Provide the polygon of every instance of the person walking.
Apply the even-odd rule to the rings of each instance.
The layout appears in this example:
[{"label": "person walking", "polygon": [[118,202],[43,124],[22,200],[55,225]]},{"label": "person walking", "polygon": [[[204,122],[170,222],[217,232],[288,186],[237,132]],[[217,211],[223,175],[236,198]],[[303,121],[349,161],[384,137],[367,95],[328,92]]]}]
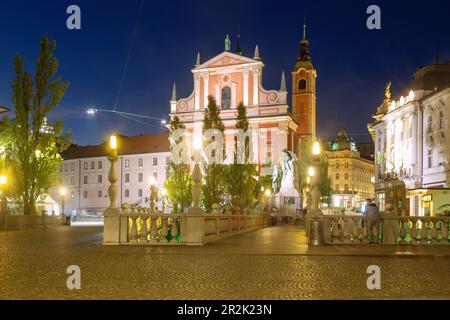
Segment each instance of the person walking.
[{"label": "person walking", "polygon": [[370,244],[374,244],[374,243],[378,244],[378,235],[379,225],[381,218],[380,212],[379,212],[378,208],[372,199],[367,199],[367,203],[366,207],[365,214],[367,218],[368,228],[370,240]]}]

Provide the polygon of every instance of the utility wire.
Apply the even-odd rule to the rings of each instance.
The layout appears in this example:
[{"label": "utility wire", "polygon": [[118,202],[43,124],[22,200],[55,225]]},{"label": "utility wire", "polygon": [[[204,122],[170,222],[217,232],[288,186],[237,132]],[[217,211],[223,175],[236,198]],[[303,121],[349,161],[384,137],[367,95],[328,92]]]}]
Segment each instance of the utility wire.
[{"label": "utility wire", "polygon": [[135,40],[142,12],[145,0],[141,0],[141,1],[137,18],[131,42],[126,60],[121,78],[116,96],[115,102],[114,104],[113,111],[115,111],[120,98],[120,96],[122,89],[125,77],[128,67],[132,52],[134,45]]}]

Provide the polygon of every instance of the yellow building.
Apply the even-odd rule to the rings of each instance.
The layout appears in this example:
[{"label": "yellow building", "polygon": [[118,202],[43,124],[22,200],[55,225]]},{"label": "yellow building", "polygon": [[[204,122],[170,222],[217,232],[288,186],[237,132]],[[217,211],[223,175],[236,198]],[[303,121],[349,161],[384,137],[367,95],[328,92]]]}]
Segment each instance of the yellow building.
[{"label": "yellow building", "polygon": [[374,162],[361,157],[354,142],[350,141],[345,131],[340,131],[336,139],[330,143],[328,150],[325,153],[328,159],[328,174],[331,181],[331,186],[332,208],[336,211],[342,211],[343,208],[346,211],[355,211],[360,212],[366,203],[366,199],[374,197],[374,189],[372,181],[375,173],[375,169]]}]

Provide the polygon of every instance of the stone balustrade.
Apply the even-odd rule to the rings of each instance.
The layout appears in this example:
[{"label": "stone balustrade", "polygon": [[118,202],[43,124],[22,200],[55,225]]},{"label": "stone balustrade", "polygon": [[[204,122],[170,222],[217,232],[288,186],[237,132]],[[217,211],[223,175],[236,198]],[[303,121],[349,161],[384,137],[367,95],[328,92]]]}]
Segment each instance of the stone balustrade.
[{"label": "stone balustrade", "polygon": [[322,217],[323,221],[323,239],[325,244],[366,244],[372,242],[379,242],[380,244],[395,245],[450,245],[449,237],[450,217],[415,217],[403,216],[399,217],[384,213],[378,227],[374,227],[370,231],[367,217],[356,215],[325,215]]},{"label": "stone balustrade", "polygon": [[131,244],[154,245],[202,245],[206,243],[242,233],[258,229],[267,226],[269,222],[269,214],[221,215],[197,214],[170,214],[159,212],[153,212],[149,209],[137,207],[130,207],[126,206],[105,215],[104,238],[104,244]]}]

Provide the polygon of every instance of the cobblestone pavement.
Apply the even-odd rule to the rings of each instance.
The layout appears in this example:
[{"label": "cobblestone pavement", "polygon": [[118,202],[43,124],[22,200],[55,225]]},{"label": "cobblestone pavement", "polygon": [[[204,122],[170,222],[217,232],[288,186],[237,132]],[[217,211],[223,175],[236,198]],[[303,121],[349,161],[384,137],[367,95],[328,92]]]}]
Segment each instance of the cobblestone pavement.
[{"label": "cobblestone pavement", "polygon": [[[185,247],[101,246],[101,228],[73,228],[57,227],[41,231],[31,231],[0,233],[0,299],[450,299],[450,257],[440,256],[359,256],[300,255],[272,252],[278,250],[269,248],[265,254],[250,253],[251,244],[243,245],[242,241],[253,239],[270,245],[270,239],[281,237],[283,233],[294,231],[284,228],[274,228],[258,231],[202,247]],[[374,264],[381,267],[382,290],[368,290],[366,286],[366,268]],[[69,291],[66,286],[66,268],[70,265],[78,265],[81,269],[81,290]],[[263,253],[257,244],[253,244],[256,252]]]}]

